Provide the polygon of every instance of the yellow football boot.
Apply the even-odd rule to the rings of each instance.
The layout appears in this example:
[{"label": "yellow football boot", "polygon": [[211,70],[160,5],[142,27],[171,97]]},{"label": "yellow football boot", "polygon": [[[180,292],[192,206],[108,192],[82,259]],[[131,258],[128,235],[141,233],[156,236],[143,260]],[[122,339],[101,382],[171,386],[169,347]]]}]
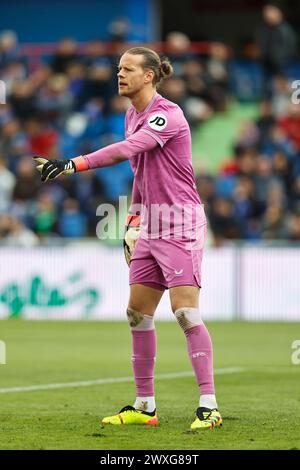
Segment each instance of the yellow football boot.
[{"label": "yellow football boot", "polygon": [[122,408],[118,414],[112,416],[106,417],[102,419],[102,424],[104,425],[108,424],[117,425],[143,424],[150,425],[155,425],[159,424],[159,422],[156,413],[156,409],[153,413],[149,413],[139,410],[138,410],[131,406],[127,406]]},{"label": "yellow football boot", "polygon": [[222,426],[222,418],[220,412],[216,409],[211,409],[203,407],[199,407],[196,411],[196,418],[191,425],[191,430],[204,430]]}]

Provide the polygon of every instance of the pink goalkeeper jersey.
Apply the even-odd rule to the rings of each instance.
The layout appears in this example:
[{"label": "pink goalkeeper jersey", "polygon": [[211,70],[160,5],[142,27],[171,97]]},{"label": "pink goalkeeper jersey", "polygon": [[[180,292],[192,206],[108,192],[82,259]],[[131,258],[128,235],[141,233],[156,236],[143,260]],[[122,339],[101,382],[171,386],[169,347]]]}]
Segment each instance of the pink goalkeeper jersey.
[{"label": "pink goalkeeper jersey", "polygon": [[[165,209],[160,216],[159,234],[163,233],[163,219],[167,217],[168,207],[175,208],[174,213],[179,214],[183,209],[185,213],[184,218],[185,230],[194,229],[203,224],[205,218],[202,205],[196,187],[192,164],[191,141],[191,135],[189,126],[180,107],[176,104],[166,99],[157,93],[144,111],[139,113],[132,105],[126,113],[125,124],[126,140],[139,130],[155,139],[158,145],[149,151],[132,156],[130,161],[134,174],[134,187],[139,191],[142,205],[146,207],[148,214],[148,226],[144,216],[142,226],[147,227],[146,232],[150,231],[152,216],[152,232],[156,230],[153,222],[156,218],[157,211],[161,210],[157,206],[165,205]],[[173,218],[171,231],[174,235],[176,223]],[[177,229],[182,229],[182,222],[179,221]]]}]

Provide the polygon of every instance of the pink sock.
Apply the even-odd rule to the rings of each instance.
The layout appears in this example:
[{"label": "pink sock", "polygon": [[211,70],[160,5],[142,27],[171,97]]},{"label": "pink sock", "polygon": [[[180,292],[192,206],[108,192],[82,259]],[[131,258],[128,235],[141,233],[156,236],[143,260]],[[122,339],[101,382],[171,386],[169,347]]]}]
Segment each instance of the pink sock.
[{"label": "pink sock", "polygon": [[211,339],[208,331],[205,325],[203,324],[198,326],[195,326],[186,330],[185,333],[187,339],[188,351],[189,355],[196,377],[200,390],[201,395],[211,394],[215,394],[213,371],[213,353]]},{"label": "pink sock", "polygon": [[143,331],[136,331],[132,330],[133,347],[132,364],[134,373],[136,388],[136,397],[142,397],[146,396],[149,397],[154,396],[154,370],[156,351],[156,333],[155,328],[151,330]]}]

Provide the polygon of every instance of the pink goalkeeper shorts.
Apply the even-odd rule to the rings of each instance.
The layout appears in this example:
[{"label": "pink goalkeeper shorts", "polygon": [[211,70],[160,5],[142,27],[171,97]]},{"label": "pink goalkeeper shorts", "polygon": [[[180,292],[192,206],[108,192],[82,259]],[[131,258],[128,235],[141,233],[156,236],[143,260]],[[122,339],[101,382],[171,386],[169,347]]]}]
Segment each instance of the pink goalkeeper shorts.
[{"label": "pink goalkeeper shorts", "polygon": [[149,239],[139,238],[136,244],[133,255],[131,259],[129,281],[130,284],[143,284],[161,290],[163,290],[182,285],[189,285],[197,287],[201,287],[201,265],[203,253],[203,248],[206,231],[206,224],[200,228],[201,234],[200,239],[191,238]]}]

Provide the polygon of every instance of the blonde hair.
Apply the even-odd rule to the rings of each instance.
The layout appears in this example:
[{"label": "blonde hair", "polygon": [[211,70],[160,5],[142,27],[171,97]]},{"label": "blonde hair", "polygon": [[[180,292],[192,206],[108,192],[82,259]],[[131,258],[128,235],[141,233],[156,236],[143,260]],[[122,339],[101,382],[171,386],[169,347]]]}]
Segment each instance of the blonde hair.
[{"label": "blonde hair", "polygon": [[151,69],[154,73],[153,85],[156,86],[164,79],[172,75],[173,73],[173,68],[168,58],[161,58],[154,50],[144,47],[133,47],[126,51],[126,53],[134,55],[142,55],[144,59],[142,66],[145,69]]}]

